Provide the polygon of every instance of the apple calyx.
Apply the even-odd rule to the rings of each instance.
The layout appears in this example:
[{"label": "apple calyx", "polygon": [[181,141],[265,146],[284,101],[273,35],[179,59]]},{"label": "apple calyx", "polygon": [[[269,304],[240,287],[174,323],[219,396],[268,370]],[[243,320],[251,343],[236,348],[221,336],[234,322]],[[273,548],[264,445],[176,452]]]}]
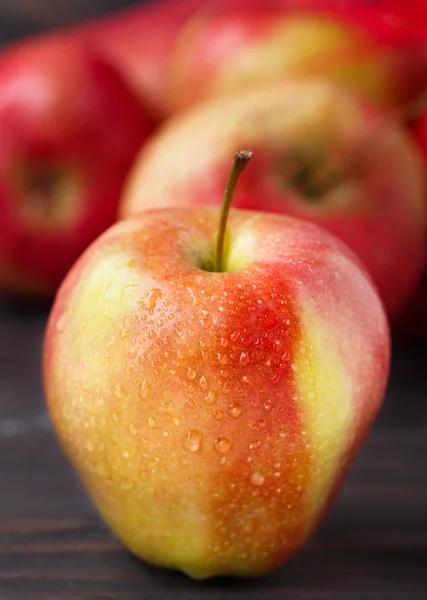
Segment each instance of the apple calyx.
[{"label": "apple calyx", "polygon": [[8,177],[15,194],[16,200],[20,205],[21,212],[30,221],[40,227],[48,229],[67,224],[77,214],[75,199],[78,195],[79,183],[72,167],[54,162],[32,162],[23,159],[9,170]]},{"label": "apple calyx", "polygon": [[235,189],[238,179],[243,172],[252,156],[252,151],[248,150],[243,150],[235,153],[232,166],[230,172],[227,182],[222,203],[220,217],[216,247],[214,266],[214,272],[223,272],[223,253],[228,217]]},{"label": "apple calyx", "polygon": [[318,171],[314,177],[306,179],[304,187],[310,198],[317,197],[328,192],[334,185],[365,159],[366,155],[371,152],[377,150],[380,143],[384,143],[385,138],[380,134],[389,132],[389,128],[391,124],[400,125],[409,124],[414,121],[427,111],[427,90],[425,90],[412,101],[385,115],[374,125],[358,143],[335,164],[329,165],[322,171]]}]

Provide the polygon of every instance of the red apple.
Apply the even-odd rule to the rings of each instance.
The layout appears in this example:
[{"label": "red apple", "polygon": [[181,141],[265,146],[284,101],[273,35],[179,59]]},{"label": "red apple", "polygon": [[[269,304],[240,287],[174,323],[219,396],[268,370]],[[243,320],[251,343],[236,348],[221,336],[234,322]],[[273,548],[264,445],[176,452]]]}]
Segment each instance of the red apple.
[{"label": "red apple", "polygon": [[163,109],[166,65],[169,58],[170,49],[180,27],[185,20],[204,4],[203,0],[168,0],[166,1],[140,5],[123,10],[110,16],[99,18],[72,30],[72,34],[92,45],[110,61],[124,76],[146,108],[157,118],[164,117]]},{"label": "red apple", "polygon": [[114,221],[124,179],[139,147],[153,128],[153,124],[115,70],[81,44],[65,38],[51,37],[18,45],[5,51],[0,58],[0,217],[2,228],[0,239],[0,288],[4,291],[51,296],[64,275],[87,245]]},{"label": "red apple", "polygon": [[368,4],[373,6],[388,13],[392,11],[398,15],[400,15],[410,22],[416,23],[418,27],[421,26],[425,27],[427,32],[427,5],[425,0],[358,0],[358,2],[365,6]]},{"label": "red apple", "polygon": [[320,75],[347,85],[383,106],[395,106],[411,98],[427,85],[427,53],[425,36],[396,14],[368,7],[315,0],[275,2],[280,7],[262,4],[251,11],[221,4],[217,8],[198,12],[182,27],[170,53],[167,93],[165,99],[167,112],[173,113],[210,97],[227,95],[243,88],[284,79],[293,76]]},{"label": "red apple", "polygon": [[204,207],[150,211],[114,225],[83,254],[62,284],[49,319],[44,348],[44,378],[47,402],[57,436],[105,521],[132,552],[151,563],[183,571],[198,579],[219,575],[261,576],[284,562],[303,545],[324,517],[351,462],[365,438],[379,408],[387,380],[390,353],[387,319],[372,283],[346,247],[319,227],[287,216],[234,210],[219,271],[214,267],[221,252],[215,252],[219,214],[218,208]]},{"label": "red apple", "polygon": [[[419,150],[403,129],[391,123],[385,124],[383,116],[358,98],[327,82],[304,80],[244,92],[233,97],[201,106],[169,121],[141,152],[132,169],[119,213],[124,218],[149,208],[186,205],[217,204],[228,163],[228,156],[240,147],[252,147],[256,152],[250,172],[244,174],[235,199],[236,207],[285,213],[317,222],[345,241],[361,258],[378,286],[390,315],[394,316],[416,287],[425,259],[425,184],[424,167]],[[200,146],[205,148],[202,156],[198,156]]]}]

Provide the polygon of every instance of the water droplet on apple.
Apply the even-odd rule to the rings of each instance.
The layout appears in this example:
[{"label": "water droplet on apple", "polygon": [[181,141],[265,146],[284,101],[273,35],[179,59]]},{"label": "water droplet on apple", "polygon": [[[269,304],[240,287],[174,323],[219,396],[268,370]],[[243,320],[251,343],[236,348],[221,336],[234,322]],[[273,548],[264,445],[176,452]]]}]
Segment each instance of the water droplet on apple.
[{"label": "water droplet on apple", "polygon": [[246,352],[243,352],[240,354],[239,363],[244,366],[248,365],[250,361],[250,357],[249,356]]},{"label": "water droplet on apple", "polygon": [[154,417],[150,417],[147,419],[147,423],[148,427],[152,428],[156,427],[157,423],[156,419],[152,418]]},{"label": "water droplet on apple", "polygon": [[132,422],[129,427],[129,432],[130,430],[131,435],[136,435],[138,433],[138,429]]},{"label": "water droplet on apple", "polygon": [[124,374],[128,376],[131,376],[133,373],[133,368],[129,365],[127,365],[124,369]]},{"label": "water droplet on apple", "polygon": [[221,365],[226,365],[228,363],[228,359],[226,355],[219,353],[217,355],[218,361],[219,361]]},{"label": "water droplet on apple", "polygon": [[253,450],[257,449],[261,447],[261,440],[257,440],[252,442],[249,444],[249,450]]},{"label": "water droplet on apple", "polygon": [[122,480],[120,485],[123,490],[127,491],[131,490],[134,486],[134,481],[131,479],[124,479],[126,480]]},{"label": "water droplet on apple", "polygon": [[65,327],[65,315],[63,315],[57,320],[56,325],[56,330],[58,333],[62,333],[64,331]]},{"label": "water droplet on apple", "polygon": [[119,385],[115,385],[113,390],[114,396],[119,399],[123,399],[125,395],[125,391],[124,388]]},{"label": "water droplet on apple", "polygon": [[139,388],[139,397],[142,399],[146,399],[148,396],[150,392],[151,387],[149,382],[145,379],[141,381]]},{"label": "water droplet on apple", "polygon": [[224,414],[222,410],[218,410],[215,414],[214,417],[217,421],[218,420],[222,419]]},{"label": "water droplet on apple", "polygon": [[189,381],[191,381],[195,379],[196,375],[196,371],[190,367],[188,367],[186,376]]},{"label": "water droplet on apple", "polygon": [[233,418],[236,419],[240,416],[242,412],[242,408],[240,404],[234,403],[228,407],[227,412],[228,415]]},{"label": "water droplet on apple", "polygon": [[155,288],[146,294],[141,300],[139,304],[143,308],[147,310],[149,314],[153,314],[157,304],[157,301],[162,298],[163,295],[160,289]]},{"label": "water droplet on apple", "polygon": [[112,417],[113,415],[113,420],[116,421],[120,420],[119,419],[119,415],[118,411],[114,411]]},{"label": "water droplet on apple", "polygon": [[266,427],[267,424],[265,420],[264,419],[260,419],[258,422],[258,427],[262,429]]},{"label": "water droplet on apple", "polygon": [[180,427],[182,424],[182,419],[180,417],[176,416],[174,416],[172,420],[173,423],[176,427]]},{"label": "water droplet on apple", "polygon": [[204,401],[205,404],[209,406],[212,405],[217,402],[218,398],[216,393],[212,391],[208,391],[210,392],[205,396]]},{"label": "water droplet on apple", "polygon": [[209,315],[209,311],[204,309],[201,311],[204,318],[208,317]]},{"label": "water droplet on apple", "polygon": [[203,438],[203,434],[199,430],[193,429],[187,432],[187,435],[183,443],[185,449],[190,452],[196,452],[200,450],[202,446]]},{"label": "water droplet on apple", "polygon": [[265,480],[265,478],[262,474],[258,473],[253,473],[250,480],[253,485],[257,486],[261,486],[264,484]]},{"label": "water droplet on apple", "polygon": [[230,452],[232,445],[230,439],[223,437],[218,437],[214,442],[214,450],[219,454],[226,454]]},{"label": "water droplet on apple", "polygon": [[208,384],[207,379],[204,375],[200,378],[199,382],[200,388],[203,390],[201,391],[206,391],[208,387]]}]

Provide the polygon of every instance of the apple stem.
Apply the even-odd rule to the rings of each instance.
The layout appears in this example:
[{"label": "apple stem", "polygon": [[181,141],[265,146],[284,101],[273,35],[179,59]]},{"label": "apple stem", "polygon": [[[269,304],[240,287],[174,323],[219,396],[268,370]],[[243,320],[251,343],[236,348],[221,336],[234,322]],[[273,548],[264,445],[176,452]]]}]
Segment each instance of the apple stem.
[{"label": "apple stem", "polygon": [[410,122],[420,117],[423,113],[427,111],[427,89],[412,101],[402,107],[400,107],[379,120],[362,139],[361,141],[346,154],[334,165],[330,166],[319,173],[310,182],[310,189],[317,195],[324,193],[329,189],[353,167],[368,153],[378,149],[378,140],[381,140],[380,135],[383,129],[386,133],[391,124],[402,125]]},{"label": "apple stem", "polygon": [[222,272],[223,268],[223,253],[228,217],[232,201],[235,188],[238,180],[251,158],[252,154],[251,150],[244,150],[235,153],[231,169],[226,186],[221,209],[216,248],[214,271],[218,272]]}]

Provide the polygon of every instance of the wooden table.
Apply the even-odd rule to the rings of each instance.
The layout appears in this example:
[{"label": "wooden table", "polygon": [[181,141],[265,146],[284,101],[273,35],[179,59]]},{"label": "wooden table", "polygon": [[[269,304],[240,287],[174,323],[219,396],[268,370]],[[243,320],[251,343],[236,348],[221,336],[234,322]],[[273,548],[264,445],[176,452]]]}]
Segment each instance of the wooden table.
[{"label": "wooden table", "polygon": [[356,463],[331,514],[320,531],[299,555],[269,577],[256,581],[216,581],[196,583],[182,575],[149,567],[128,554],[103,525],[56,443],[45,409],[40,377],[41,346],[48,308],[10,305],[4,302],[0,304],[0,599],[81,600],[85,599],[198,600],[270,599],[319,600],[332,598],[342,600],[427,600],[427,346],[396,348],[389,391],[377,424]]}]

